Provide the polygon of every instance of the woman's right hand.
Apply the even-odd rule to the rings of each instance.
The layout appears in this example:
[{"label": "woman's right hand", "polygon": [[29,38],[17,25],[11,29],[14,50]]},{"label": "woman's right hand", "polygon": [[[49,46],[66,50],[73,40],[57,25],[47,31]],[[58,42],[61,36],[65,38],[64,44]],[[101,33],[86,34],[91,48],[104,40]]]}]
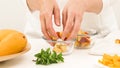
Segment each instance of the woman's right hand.
[{"label": "woman's right hand", "polygon": [[59,26],[60,26],[60,11],[58,6],[56,2],[56,0],[27,0],[28,5],[31,11],[38,10],[40,11],[40,15],[41,27],[43,33],[46,38],[49,39],[49,40],[54,38],[55,39],[59,38],[58,37],[53,27],[52,19],[52,15],[54,15],[54,20],[56,25]]}]

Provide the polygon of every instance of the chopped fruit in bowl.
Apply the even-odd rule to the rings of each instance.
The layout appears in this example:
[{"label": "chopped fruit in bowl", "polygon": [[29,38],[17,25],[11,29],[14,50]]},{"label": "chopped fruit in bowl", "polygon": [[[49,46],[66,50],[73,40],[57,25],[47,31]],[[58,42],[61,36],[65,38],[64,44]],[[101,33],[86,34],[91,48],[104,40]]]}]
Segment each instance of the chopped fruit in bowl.
[{"label": "chopped fruit in bowl", "polygon": [[92,42],[91,44],[91,39],[90,35],[86,32],[80,30],[78,33],[76,40],[74,44],[75,47],[78,48],[90,48],[92,45],[91,46]]},{"label": "chopped fruit in bowl", "polygon": [[71,53],[72,53],[72,52],[74,48],[74,44],[73,46],[74,40],[67,40],[65,41],[60,39],[56,40],[48,40],[43,37],[43,39],[47,41],[47,42],[52,44],[53,45],[52,49],[57,53],[62,53],[63,55],[67,55]]},{"label": "chopped fruit in bowl", "polygon": [[58,53],[65,52],[67,51],[67,45],[65,44],[60,43],[56,43],[53,49],[54,51]]},{"label": "chopped fruit in bowl", "polygon": [[[47,38],[41,37],[53,46],[52,49],[57,53],[63,53],[61,54],[66,55],[72,53],[72,52],[74,48],[74,43],[73,45],[74,41],[75,40],[63,40],[61,39],[62,35],[62,32],[57,32],[57,34],[59,38],[60,39],[57,39],[52,36],[51,39],[53,40],[49,40],[45,39]],[[70,34],[68,34],[66,38],[69,37]]]}]

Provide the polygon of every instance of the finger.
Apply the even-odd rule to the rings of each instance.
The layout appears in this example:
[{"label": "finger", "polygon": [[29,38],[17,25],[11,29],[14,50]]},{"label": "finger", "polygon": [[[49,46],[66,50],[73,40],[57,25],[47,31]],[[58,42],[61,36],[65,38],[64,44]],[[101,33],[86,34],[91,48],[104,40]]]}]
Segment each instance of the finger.
[{"label": "finger", "polygon": [[63,30],[64,30],[66,24],[67,16],[67,12],[65,8],[62,13],[62,18]]},{"label": "finger", "polygon": [[62,37],[63,41],[67,36],[68,38],[68,36],[70,33],[73,26],[74,16],[74,14],[70,12],[68,14],[68,18],[66,22],[65,28],[63,32]]},{"label": "finger", "polygon": [[56,5],[55,5],[53,13],[54,15],[54,20],[56,25],[59,26],[60,26],[60,11],[58,6]]},{"label": "finger", "polygon": [[56,43],[50,42],[48,43],[52,46],[56,45],[54,44]]},{"label": "finger", "polygon": [[40,15],[41,27],[43,33],[46,39],[50,40],[49,34],[47,32],[46,28],[44,15]]},{"label": "finger", "polygon": [[51,38],[52,40],[52,38],[57,39],[58,37],[54,29],[53,30],[52,21],[52,14],[46,14],[45,19],[46,23],[46,27],[47,31],[49,34]]},{"label": "finger", "polygon": [[80,16],[76,16],[75,19],[75,23],[73,29],[73,31],[72,29],[70,36],[66,39],[69,40],[74,39],[77,35],[78,32],[80,28],[80,26],[82,19]]}]

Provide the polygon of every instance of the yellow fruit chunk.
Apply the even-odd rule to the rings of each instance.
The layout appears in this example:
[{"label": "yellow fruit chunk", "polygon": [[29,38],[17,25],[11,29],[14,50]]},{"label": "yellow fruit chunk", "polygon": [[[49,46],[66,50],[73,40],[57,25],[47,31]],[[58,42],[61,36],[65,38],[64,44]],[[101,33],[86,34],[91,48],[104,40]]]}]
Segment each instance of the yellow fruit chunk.
[{"label": "yellow fruit chunk", "polygon": [[79,30],[78,35],[79,35],[83,34],[88,35],[88,33],[82,30]]},{"label": "yellow fruit chunk", "polygon": [[59,53],[67,51],[67,45],[59,43],[56,43],[53,49],[55,52]]},{"label": "yellow fruit chunk", "polygon": [[58,37],[61,38],[62,36],[62,32],[57,32]]},{"label": "yellow fruit chunk", "polygon": [[57,53],[61,53],[63,51],[59,48],[55,47],[54,49],[53,47],[53,51],[55,51]]},{"label": "yellow fruit chunk", "polygon": [[[61,39],[62,37],[62,33],[64,32],[57,32],[58,37]],[[68,33],[64,40],[66,40],[70,35],[70,33]]]},{"label": "yellow fruit chunk", "polygon": [[107,54],[104,54],[102,59],[98,61],[100,63],[111,68],[120,68],[120,56],[116,55],[112,56]]},{"label": "yellow fruit chunk", "polygon": [[120,44],[120,39],[116,39],[115,42],[116,44]]},{"label": "yellow fruit chunk", "polygon": [[51,39],[55,41],[57,40],[57,38],[53,36],[51,36]]},{"label": "yellow fruit chunk", "polygon": [[[8,55],[17,53],[21,51],[26,47],[27,41],[26,36],[25,38],[24,34],[21,33],[13,30],[4,30],[0,31],[0,41],[1,39],[0,44],[0,56]],[[3,32],[5,35],[2,35]]]}]

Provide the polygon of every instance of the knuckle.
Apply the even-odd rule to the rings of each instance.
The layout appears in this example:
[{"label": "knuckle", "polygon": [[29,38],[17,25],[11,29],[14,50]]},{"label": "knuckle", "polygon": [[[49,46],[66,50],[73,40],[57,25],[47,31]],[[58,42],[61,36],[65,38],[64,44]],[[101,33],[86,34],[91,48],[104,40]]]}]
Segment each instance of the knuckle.
[{"label": "knuckle", "polygon": [[41,27],[41,31],[44,32],[45,32],[45,31],[44,27]]},{"label": "knuckle", "polygon": [[46,12],[45,15],[46,17],[50,17],[52,15],[48,12]]},{"label": "knuckle", "polygon": [[46,25],[47,27],[46,26],[47,30],[51,31],[53,29],[51,24]]},{"label": "knuckle", "polygon": [[81,17],[81,14],[80,13],[76,13],[77,17]]},{"label": "knuckle", "polygon": [[60,10],[57,6],[57,10],[56,8],[57,12],[60,12]]},{"label": "knuckle", "polygon": [[45,36],[45,31],[46,30],[42,29],[42,32]]},{"label": "knuckle", "polygon": [[40,13],[40,16],[46,16],[44,17],[49,16],[51,15],[51,13],[47,11],[43,11],[45,12]]},{"label": "knuckle", "polygon": [[50,27],[50,26],[45,27],[48,29],[46,30],[51,30]]},{"label": "knuckle", "polygon": [[62,13],[62,16],[64,16],[65,12],[64,10]]},{"label": "knuckle", "polygon": [[40,18],[41,18],[45,15],[42,14],[40,14]]},{"label": "knuckle", "polygon": [[67,22],[70,23],[66,25],[69,27],[66,28],[70,29],[72,25],[71,26],[71,21]]},{"label": "knuckle", "polygon": [[66,13],[66,9],[65,8],[62,12],[62,16],[63,15]]},{"label": "knuckle", "polygon": [[45,14],[45,12],[43,12],[39,14],[41,15],[39,16],[44,16]]},{"label": "knuckle", "polygon": [[72,22],[72,19],[70,18],[69,17],[66,23],[67,23],[67,26],[70,26]]},{"label": "knuckle", "polygon": [[40,19],[43,19],[44,15],[45,14],[40,14]]},{"label": "knuckle", "polygon": [[78,33],[79,29],[80,28],[77,28],[73,31],[76,35]]},{"label": "knuckle", "polygon": [[73,10],[71,10],[67,13],[72,16],[76,14],[75,13]]}]

